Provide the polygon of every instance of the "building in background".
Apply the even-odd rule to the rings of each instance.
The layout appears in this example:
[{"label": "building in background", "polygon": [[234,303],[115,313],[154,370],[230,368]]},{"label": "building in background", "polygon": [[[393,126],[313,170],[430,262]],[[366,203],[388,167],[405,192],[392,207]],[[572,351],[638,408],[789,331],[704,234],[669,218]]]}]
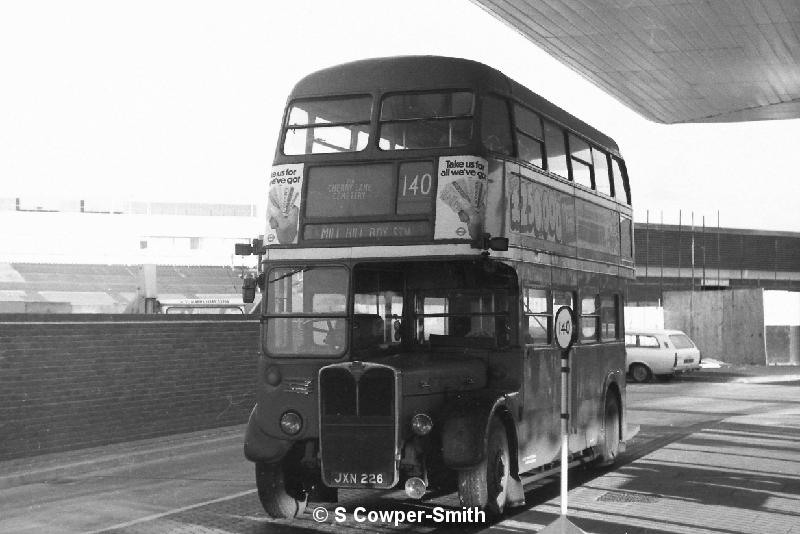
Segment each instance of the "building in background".
[{"label": "building in background", "polygon": [[[100,200],[72,200],[37,198],[1,198],[0,204],[0,259],[0,312],[32,313],[85,312],[115,313],[133,309],[131,305],[141,298],[147,286],[155,285],[157,297],[166,300],[187,299],[241,299],[241,276],[255,268],[256,258],[234,256],[234,244],[248,242],[263,232],[263,218],[255,205],[169,202],[147,202]],[[155,279],[146,283],[142,265],[155,265]]]}]

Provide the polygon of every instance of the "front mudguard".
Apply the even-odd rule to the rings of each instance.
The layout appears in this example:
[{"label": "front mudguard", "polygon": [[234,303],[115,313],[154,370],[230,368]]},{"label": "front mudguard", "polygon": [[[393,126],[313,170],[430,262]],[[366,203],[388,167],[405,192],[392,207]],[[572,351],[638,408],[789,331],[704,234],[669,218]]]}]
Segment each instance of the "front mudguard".
[{"label": "front mudguard", "polygon": [[262,431],[258,424],[258,420],[257,415],[258,405],[256,405],[251,412],[247,425],[245,436],[244,449],[244,454],[245,458],[253,462],[258,462],[273,463],[282,460],[292,446],[294,442],[289,440],[282,440],[268,435]]},{"label": "front mudguard", "polygon": [[443,425],[441,433],[443,461],[447,467],[458,470],[472,468],[484,460],[486,454],[489,428],[492,418],[497,414],[509,430],[509,421],[512,425],[509,434],[509,446],[512,458],[516,457],[517,444],[515,426],[511,417],[507,395],[486,391],[476,395],[461,396],[450,402],[443,411]]}]

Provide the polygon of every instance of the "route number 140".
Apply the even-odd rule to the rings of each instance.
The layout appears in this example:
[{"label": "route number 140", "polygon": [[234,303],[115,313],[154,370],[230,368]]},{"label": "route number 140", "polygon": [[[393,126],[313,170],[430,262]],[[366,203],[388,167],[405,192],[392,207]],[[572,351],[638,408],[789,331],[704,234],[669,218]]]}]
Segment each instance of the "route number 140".
[{"label": "route number 140", "polygon": [[411,180],[407,175],[403,175],[402,196],[426,196],[430,194],[432,179],[431,175],[427,173],[421,175],[417,174]]}]

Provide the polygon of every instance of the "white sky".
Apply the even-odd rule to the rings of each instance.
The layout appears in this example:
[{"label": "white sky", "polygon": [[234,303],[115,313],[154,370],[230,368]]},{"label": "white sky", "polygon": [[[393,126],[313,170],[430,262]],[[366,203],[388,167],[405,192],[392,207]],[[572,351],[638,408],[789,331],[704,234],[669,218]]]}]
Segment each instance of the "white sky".
[{"label": "white sky", "polygon": [[48,1],[0,1],[0,197],[42,195],[73,198],[109,197],[154,200],[264,203],[265,181],[272,159],[283,106],[292,85],[304,75],[319,68],[361,58],[407,54],[427,54],[465,57],[491,65],[616,139],[629,166],[637,221],[643,221],[647,209],[653,222],[677,223],[679,208],[686,223],[693,210],[696,224],[715,225],[719,209],[722,226],[800,231],[800,174],[797,163],[800,120],[710,125],[660,125],[641,118],[467,0],[323,1]]}]

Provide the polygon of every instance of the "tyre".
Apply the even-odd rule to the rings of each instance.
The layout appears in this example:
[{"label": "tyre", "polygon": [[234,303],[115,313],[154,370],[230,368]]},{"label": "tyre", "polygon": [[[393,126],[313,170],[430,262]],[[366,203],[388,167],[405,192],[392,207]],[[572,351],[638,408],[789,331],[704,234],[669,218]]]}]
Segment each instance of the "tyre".
[{"label": "tyre", "polygon": [[485,510],[491,515],[501,515],[506,504],[510,474],[510,456],[506,431],[505,427],[499,419],[493,418],[489,430],[486,458],[472,469],[458,471],[458,494],[463,507],[477,507]]},{"label": "tyre", "polygon": [[307,494],[303,489],[299,474],[291,472],[285,461],[274,463],[256,463],[255,467],[257,488],[259,499],[266,513],[273,518],[280,519],[297,517],[304,512],[307,501]]},{"label": "tyre", "polygon": [[652,377],[652,374],[650,370],[646,365],[639,363],[635,363],[630,366],[629,372],[631,377],[634,382],[640,383],[649,381]]},{"label": "tyre", "polygon": [[600,466],[608,466],[614,464],[619,454],[620,446],[620,435],[621,419],[619,403],[616,396],[613,391],[607,391],[606,396],[604,414],[603,434],[601,440],[599,451],[600,457]]}]

